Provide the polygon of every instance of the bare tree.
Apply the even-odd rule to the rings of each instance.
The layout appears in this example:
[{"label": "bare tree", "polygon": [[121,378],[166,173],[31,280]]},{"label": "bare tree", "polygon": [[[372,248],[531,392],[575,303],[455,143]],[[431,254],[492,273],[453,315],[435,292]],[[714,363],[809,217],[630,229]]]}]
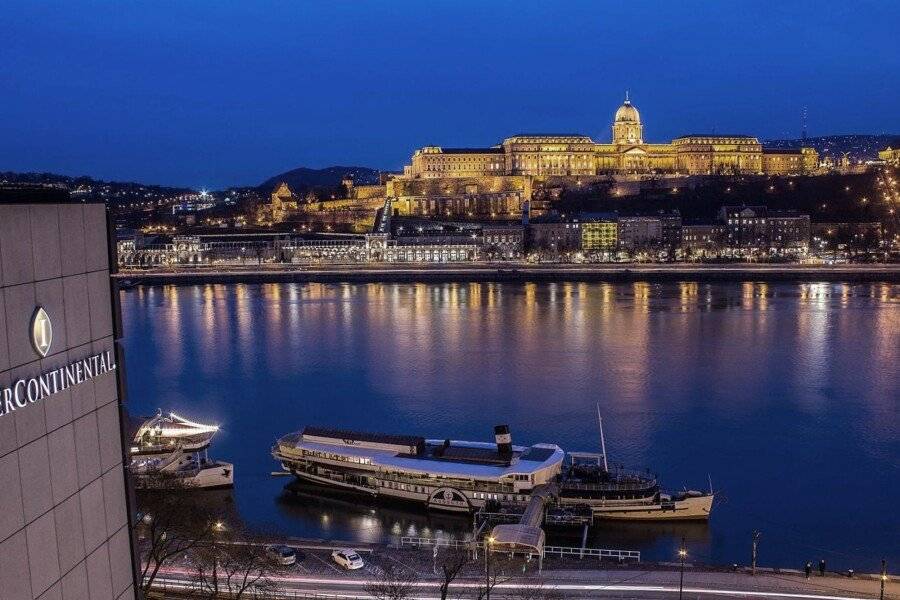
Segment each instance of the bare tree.
[{"label": "bare tree", "polygon": [[191,488],[179,479],[163,473],[144,475],[144,489],[138,498],[138,512],[133,527],[142,551],[141,590],[146,594],[151,588],[161,569],[175,562],[177,558],[209,538],[216,524],[215,515],[203,504],[191,497]]},{"label": "bare tree", "polygon": [[441,580],[440,587],[440,594],[441,600],[447,600],[450,585],[456,579],[466,566],[472,562],[470,551],[466,548],[449,546],[445,548],[437,548],[435,556],[435,570],[440,569]]},{"label": "bare tree", "polygon": [[277,565],[267,554],[263,545],[246,542],[246,536],[234,529],[216,530],[211,538],[196,547],[192,552],[196,567],[194,579],[196,595],[213,600],[223,598],[238,600],[251,598],[255,599],[272,598],[276,591],[276,585],[271,576],[277,569]]},{"label": "bare tree", "polygon": [[408,569],[401,569],[389,564],[385,569],[380,572],[377,577],[367,582],[365,586],[366,593],[377,600],[407,600],[413,596],[419,580],[418,573]]},{"label": "bare tree", "polygon": [[490,562],[489,576],[482,578],[481,583],[475,591],[475,596],[476,600],[485,600],[492,592],[497,585],[505,583],[511,580],[511,576],[507,575],[509,565],[492,557],[494,553],[486,549],[486,560]]}]

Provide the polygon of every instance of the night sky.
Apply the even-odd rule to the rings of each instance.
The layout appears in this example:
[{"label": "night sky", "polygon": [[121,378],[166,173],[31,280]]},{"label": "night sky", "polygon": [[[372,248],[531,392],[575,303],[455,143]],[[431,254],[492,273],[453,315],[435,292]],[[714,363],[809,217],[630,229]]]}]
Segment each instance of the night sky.
[{"label": "night sky", "polygon": [[197,187],[257,184],[269,176],[297,166],[359,165],[398,170],[416,147],[428,144],[450,146],[491,145],[518,132],[580,132],[608,142],[612,117],[627,88],[641,112],[647,141],[663,141],[690,132],[749,133],[763,138],[800,137],[802,107],[808,106],[808,134],[900,133],[900,2],[653,2],[403,2],[45,2],[6,0],[0,6],[0,170],[41,171]]}]

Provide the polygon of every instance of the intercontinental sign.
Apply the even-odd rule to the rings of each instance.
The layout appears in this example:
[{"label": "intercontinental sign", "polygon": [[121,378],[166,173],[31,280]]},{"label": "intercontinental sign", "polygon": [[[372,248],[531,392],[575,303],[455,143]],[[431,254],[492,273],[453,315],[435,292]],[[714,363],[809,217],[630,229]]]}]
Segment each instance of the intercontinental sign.
[{"label": "intercontinental sign", "polygon": [[[23,409],[52,395],[116,369],[112,351],[105,351],[70,363],[66,365],[46,372],[34,377],[19,379],[7,388],[0,389],[0,417],[10,414],[16,410]],[[49,316],[42,307],[38,307],[33,315],[30,329],[32,346],[37,354],[42,357],[47,356],[52,342],[52,327]]]}]

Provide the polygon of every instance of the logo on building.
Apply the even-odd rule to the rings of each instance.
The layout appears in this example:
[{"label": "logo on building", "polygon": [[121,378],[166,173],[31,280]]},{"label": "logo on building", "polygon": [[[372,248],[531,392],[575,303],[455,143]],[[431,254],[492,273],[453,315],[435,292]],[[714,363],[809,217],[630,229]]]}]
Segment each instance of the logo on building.
[{"label": "logo on building", "polygon": [[33,315],[31,323],[31,339],[33,348],[41,357],[45,357],[48,353],[50,349],[52,341],[52,325],[49,317],[43,307],[38,307]]}]

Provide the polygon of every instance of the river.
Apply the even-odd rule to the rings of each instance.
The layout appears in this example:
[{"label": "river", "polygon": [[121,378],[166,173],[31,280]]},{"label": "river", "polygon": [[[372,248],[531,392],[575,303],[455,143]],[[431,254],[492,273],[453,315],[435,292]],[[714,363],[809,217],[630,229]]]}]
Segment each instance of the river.
[{"label": "river", "polygon": [[[651,468],[669,489],[716,489],[718,499],[709,524],[598,524],[591,529],[590,546],[641,550],[645,560],[672,560],[683,536],[693,560],[723,564],[748,563],[753,530],[761,531],[759,564],[795,567],[824,558],[831,567],[876,571],[883,556],[896,566],[900,558],[900,288],[892,283],[641,283],[249,284],[137,287],[121,292],[129,408],[132,414],[152,414],[158,407],[222,426],[211,453],[235,464],[236,485],[231,495],[240,518],[252,527],[308,537],[372,541],[403,535],[460,535],[472,529],[470,520],[431,514],[413,508],[283,493],[289,479],[269,476],[278,466],[268,452],[276,437],[308,424],[490,442],[493,424],[510,424],[514,443],[553,442],[568,450],[596,451],[599,443],[595,404],[601,405],[609,459],[628,467]],[[551,540],[566,545],[580,544],[580,533],[551,535]]]}]

